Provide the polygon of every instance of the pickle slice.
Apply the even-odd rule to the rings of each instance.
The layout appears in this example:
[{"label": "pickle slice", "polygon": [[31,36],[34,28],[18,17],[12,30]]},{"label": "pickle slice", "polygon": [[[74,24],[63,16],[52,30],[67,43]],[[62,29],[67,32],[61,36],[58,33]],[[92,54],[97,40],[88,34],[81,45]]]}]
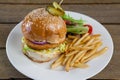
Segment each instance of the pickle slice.
[{"label": "pickle slice", "polygon": [[61,9],[59,10],[64,11],[60,5],[56,2],[53,2],[53,6],[57,9]]},{"label": "pickle slice", "polygon": [[53,15],[57,16],[61,16],[65,14],[65,12],[55,8],[51,6],[48,6],[47,9],[48,12]]}]

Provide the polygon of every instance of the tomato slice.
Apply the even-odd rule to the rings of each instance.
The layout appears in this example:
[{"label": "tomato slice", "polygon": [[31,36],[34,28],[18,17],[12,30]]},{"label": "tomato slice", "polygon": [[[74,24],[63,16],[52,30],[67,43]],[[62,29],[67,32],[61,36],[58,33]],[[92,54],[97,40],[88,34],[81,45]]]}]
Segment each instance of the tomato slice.
[{"label": "tomato slice", "polygon": [[88,33],[91,34],[92,34],[93,30],[92,26],[88,24],[85,24],[84,26],[89,28],[89,29]]},{"label": "tomato slice", "polygon": [[64,19],[65,25],[67,23],[66,19],[65,21]]},{"label": "tomato slice", "polygon": [[64,20],[65,24],[68,25],[74,25],[71,21],[67,20]]}]

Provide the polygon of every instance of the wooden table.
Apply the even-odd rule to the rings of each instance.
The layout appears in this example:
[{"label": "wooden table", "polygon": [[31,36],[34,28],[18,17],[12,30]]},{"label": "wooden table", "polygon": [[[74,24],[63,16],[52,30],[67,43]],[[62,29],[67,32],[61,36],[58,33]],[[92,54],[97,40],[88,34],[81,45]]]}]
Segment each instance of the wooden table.
[{"label": "wooden table", "polygon": [[[64,0],[63,7],[66,10],[74,11],[88,15],[92,17],[97,20],[105,26],[105,27],[110,33],[113,39],[115,48],[114,49],[114,54],[112,58],[112,59],[108,65],[103,71],[91,78],[92,79],[120,79],[120,0]],[[0,0],[0,79],[5,78],[3,79],[12,78],[26,78],[26,77],[16,70],[10,63],[7,57],[6,52],[6,48],[5,46],[7,37],[10,32],[14,27],[14,26],[22,20],[26,14],[32,10],[37,8],[44,7],[49,4],[50,4],[55,0]]]}]

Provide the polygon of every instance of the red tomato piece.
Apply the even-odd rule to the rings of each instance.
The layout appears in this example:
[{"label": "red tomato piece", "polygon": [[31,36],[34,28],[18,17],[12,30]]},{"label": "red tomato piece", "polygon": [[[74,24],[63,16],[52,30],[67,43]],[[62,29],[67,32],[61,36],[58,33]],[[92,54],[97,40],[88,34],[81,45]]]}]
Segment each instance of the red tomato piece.
[{"label": "red tomato piece", "polygon": [[93,29],[91,25],[87,24],[84,25],[84,26],[89,28],[88,34],[89,33],[90,35],[93,31]]},{"label": "red tomato piece", "polygon": [[71,25],[72,24],[71,21],[65,20],[63,21],[67,24],[65,25]]}]

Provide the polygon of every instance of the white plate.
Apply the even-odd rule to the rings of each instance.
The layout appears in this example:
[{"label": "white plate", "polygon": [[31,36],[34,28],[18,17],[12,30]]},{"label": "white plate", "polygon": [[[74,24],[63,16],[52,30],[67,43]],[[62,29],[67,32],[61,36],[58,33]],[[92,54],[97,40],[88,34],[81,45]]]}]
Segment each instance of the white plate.
[{"label": "white plate", "polygon": [[109,33],[104,27],[104,26],[100,24],[100,23],[93,19],[85,15],[79,13],[67,11],[65,12],[76,19],[80,19],[81,18],[87,22],[87,23],[92,25],[94,30],[93,33],[98,33],[102,35],[101,37],[103,42],[103,46],[107,46],[109,48],[107,52],[101,56],[92,60],[89,62],[88,63],[90,67],[86,69],[75,69],[68,71],[70,72],[66,72],[62,69],[58,70],[52,70],[50,69],[50,65],[52,61],[51,62],[43,63],[37,63],[33,62],[24,55],[21,50],[21,39],[23,35],[22,36],[21,27],[21,23],[17,24],[14,29],[13,29],[9,35],[7,40],[6,47],[7,55],[10,61],[15,68],[20,72],[28,77],[33,79],[44,80],[84,80],[89,78],[97,74],[105,68],[109,62],[112,56],[113,52],[113,42],[111,37]]}]

